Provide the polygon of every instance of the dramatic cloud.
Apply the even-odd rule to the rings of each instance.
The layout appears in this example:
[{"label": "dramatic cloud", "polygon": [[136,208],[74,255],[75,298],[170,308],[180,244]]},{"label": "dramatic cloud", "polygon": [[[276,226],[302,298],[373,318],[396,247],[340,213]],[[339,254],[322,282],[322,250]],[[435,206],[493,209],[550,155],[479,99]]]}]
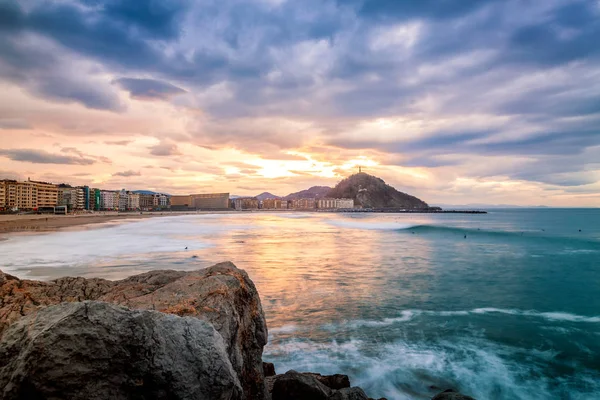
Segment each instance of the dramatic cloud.
[{"label": "dramatic cloud", "polygon": [[[174,192],[215,185],[232,192],[256,186],[276,192],[295,191],[313,183],[331,184],[361,163],[415,193],[449,202],[476,196],[496,202],[517,193],[525,203],[539,196],[565,204],[591,204],[600,189],[600,8],[599,2],[587,0],[524,2],[520,0],[346,0],[267,1],[263,0],[139,0],[4,1],[0,3],[0,83],[4,89],[0,111],[1,154],[13,161],[36,156],[12,153],[20,144],[17,135],[31,141],[34,135],[69,136],[58,156],[34,149],[42,155],[70,160],[64,164],[100,161],[124,172],[112,174],[99,168],[92,176],[99,185],[120,174],[137,171],[144,165],[158,166],[147,184]],[[105,146],[86,145],[90,140]]]},{"label": "dramatic cloud", "polygon": [[179,94],[186,93],[186,91],[180,88],[165,82],[149,79],[122,78],[115,81],[115,82],[128,91],[129,91],[132,97],[140,99],[160,99],[165,100]]},{"label": "dramatic cloud", "polygon": [[129,171],[118,172],[113,174],[113,176],[122,177],[128,177],[141,176],[141,174],[139,171],[127,170]]},{"label": "dramatic cloud", "polygon": [[91,165],[95,163],[94,160],[82,157],[75,157],[49,153],[42,150],[28,149],[0,149],[0,155],[15,161],[25,162],[39,164],[57,164],[80,165]]},{"label": "dramatic cloud", "polygon": [[149,147],[150,154],[157,156],[172,156],[181,154],[176,144],[167,140],[165,140],[154,146]]},{"label": "dramatic cloud", "polygon": [[121,140],[117,141],[104,141],[104,144],[109,145],[121,146],[125,146],[133,142],[132,140]]}]

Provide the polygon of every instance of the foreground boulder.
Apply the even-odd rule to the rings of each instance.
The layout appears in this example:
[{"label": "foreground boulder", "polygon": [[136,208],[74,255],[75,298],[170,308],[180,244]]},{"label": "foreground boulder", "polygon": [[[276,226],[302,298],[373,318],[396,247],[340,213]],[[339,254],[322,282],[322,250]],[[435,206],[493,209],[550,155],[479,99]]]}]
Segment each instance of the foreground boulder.
[{"label": "foreground boulder", "polygon": [[273,400],[371,400],[360,387],[350,387],[350,382],[348,376],[344,375],[324,375],[313,373],[301,373],[291,370],[284,374],[273,376],[267,378],[267,386]]},{"label": "foreground boulder", "polygon": [[196,318],[184,318],[152,311],[132,310],[110,304],[97,302],[65,303],[43,309],[19,320],[4,333],[0,346],[0,397],[6,400],[17,399],[71,399],[75,400],[114,399],[213,399],[226,400],[243,399],[242,388],[229,359],[222,337],[209,323]]},{"label": "foreground boulder", "polygon": [[0,272],[0,339],[9,325],[20,318],[37,310],[41,307],[65,302],[100,301],[122,305],[133,309],[152,310],[183,316],[193,317],[210,322],[223,338],[227,354],[243,388],[244,399],[262,399],[265,395],[262,355],[263,348],[267,341],[267,328],[259,296],[253,283],[245,272],[228,261],[202,270],[189,272],[173,271],[154,271],[138,275],[119,281],[110,281],[102,279],[63,278],[47,282],[24,280]]},{"label": "foreground boulder", "polygon": [[292,370],[280,375],[275,376],[272,392],[272,400],[327,400],[332,395],[333,391],[329,388],[320,382],[311,374],[303,374]]}]

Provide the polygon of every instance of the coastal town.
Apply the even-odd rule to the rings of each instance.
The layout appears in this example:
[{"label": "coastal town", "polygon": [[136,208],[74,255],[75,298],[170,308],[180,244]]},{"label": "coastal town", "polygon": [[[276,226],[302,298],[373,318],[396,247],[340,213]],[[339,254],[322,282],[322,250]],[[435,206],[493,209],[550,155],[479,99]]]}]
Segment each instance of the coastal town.
[{"label": "coastal town", "polygon": [[46,214],[64,214],[103,211],[191,211],[260,210],[343,210],[356,208],[352,198],[300,198],[285,200],[278,197],[260,199],[256,197],[234,197],[227,193],[212,193],[181,195],[172,195],[147,191],[123,190],[106,190],[85,186],[72,186],[68,184],[55,184],[32,180],[22,181],[5,179],[0,181],[0,212],[34,212]]}]

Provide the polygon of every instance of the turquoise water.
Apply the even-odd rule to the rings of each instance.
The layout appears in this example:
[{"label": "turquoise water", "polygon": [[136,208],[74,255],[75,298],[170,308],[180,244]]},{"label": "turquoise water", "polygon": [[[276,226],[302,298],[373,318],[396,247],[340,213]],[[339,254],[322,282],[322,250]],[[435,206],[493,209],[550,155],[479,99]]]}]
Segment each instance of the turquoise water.
[{"label": "turquoise water", "polygon": [[479,399],[600,399],[600,209],[512,209],[492,211],[484,215],[440,214],[415,215],[399,214],[233,214],[159,218],[131,223],[108,224],[100,228],[31,235],[13,235],[0,243],[1,269],[17,276],[46,279],[66,275],[98,276],[115,279],[152,269],[195,269],[228,259],[247,270],[260,292],[269,328],[269,340],[264,359],[275,363],[278,373],[290,369],[350,375],[353,384],[362,386],[370,396],[394,399],[427,399],[442,388],[453,387]]}]

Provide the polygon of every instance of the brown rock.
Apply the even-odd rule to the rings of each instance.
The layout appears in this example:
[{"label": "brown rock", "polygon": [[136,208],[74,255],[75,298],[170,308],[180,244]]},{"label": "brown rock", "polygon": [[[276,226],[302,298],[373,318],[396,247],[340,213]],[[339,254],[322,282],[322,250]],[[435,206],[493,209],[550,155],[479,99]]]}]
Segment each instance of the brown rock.
[{"label": "brown rock", "polygon": [[267,341],[267,329],[259,296],[253,283],[245,272],[228,261],[202,270],[189,272],[171,271],[153,271],[118,281],[110,281],[101,279],[63,278],[47,282],[24,280],[0,272],[0,338],[8,326],[17,319],[32,312],[40,307],[65,302],[76,302],[88,300],[101,301],[123,305],[135,309],[154,310],[184,316],[190,316],[209,321],[221,335],[224,340],[230,361],[241,382],[245,399],[262,399],[264,395],[264,375],[262,361],[262,350]]},{"label": "brown rock", "polygon": [[265,362],[263,362],[263,369],[265,377],[275,376],[276,375],[275,368],[273,363]]}]

